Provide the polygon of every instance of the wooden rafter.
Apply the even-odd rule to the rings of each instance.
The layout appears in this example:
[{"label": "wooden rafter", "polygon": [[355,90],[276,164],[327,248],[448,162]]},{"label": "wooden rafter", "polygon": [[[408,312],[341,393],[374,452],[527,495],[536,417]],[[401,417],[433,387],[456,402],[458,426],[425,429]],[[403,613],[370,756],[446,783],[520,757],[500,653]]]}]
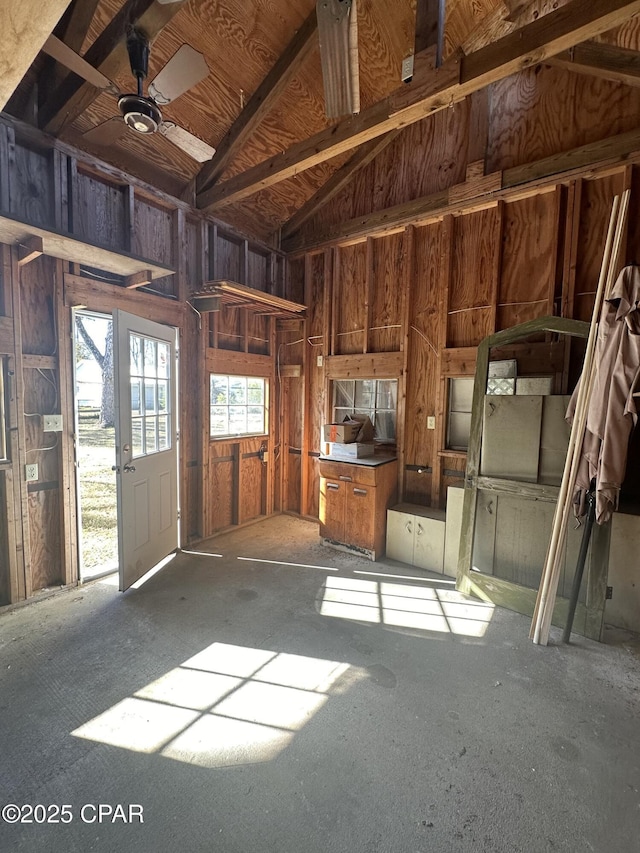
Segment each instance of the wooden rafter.
[{"label": "wooden rafter", "polygon": [[[128,0],[119,11],[84,56],[86,60],[112,81],[129,64],[126,48],[126,34],[128,25],[136,25],[152,42],[188,0],[176,0],[172,4],[160,3],[155,0]],[[63,128],[70,124],[95,100],[100,90],[71,74],[41,109],[41,126],[50,133],[59,134]]]},{"label": "wooden rafter", "polygon": [[198,207],[208,210],[238,201],[394,129],[414,123],[484,87],[563,51],[598,34],[621,24],[640,11],[640,0],[592,0],[588,4],[580,0],[571,0],[567,4],[466,57],[448,60],[437,70],[427,71],[422,77],[355,117],[347,119],[292,147],[288,150],[197,196]]},{"label": "wooden rafter", "polygon": [[196,184],[197,192],[202,192],[214,184],[245,142],[249,138],[283,93],[290,82],[299,71],[302,65],[316,43],[315,35],[317,30],[315,7],[266,77],[251,97],[238,117],[219,144],[213,158],[203,166],[198,175]]},{"label": "wooden rafter", "polygon": [[398,129],[385,135],[371,140],[358,148],[355,154],[326,181],[319,189],[284,225],[281,232],[282,238],[288,238],[293,234],[310,218],[342,190],[359,170],[368,164],[396,138],[401,131]]},{"label": "wooden rafter", "polygon": [[97,8],[100,0],[73,0],[65,16],[61,21],[60,31],[56,33],[66,45],[76,52],[80,52]]},{"label": "wooden rafter", "polygon": [[589,41],[578,45],[570,50],[550,59],[550,64],[555,65],[579,73],[585,74],[634,86],[640,86],[640,52],[604,43]]}]

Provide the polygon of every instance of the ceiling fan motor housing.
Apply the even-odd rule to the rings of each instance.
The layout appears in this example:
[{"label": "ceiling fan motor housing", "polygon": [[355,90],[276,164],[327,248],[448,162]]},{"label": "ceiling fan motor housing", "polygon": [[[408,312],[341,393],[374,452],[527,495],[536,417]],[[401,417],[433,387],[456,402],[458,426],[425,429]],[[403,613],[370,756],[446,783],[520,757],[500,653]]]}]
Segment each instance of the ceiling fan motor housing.
[{"label": "ceiling fan motor housing", "polygon": [[127,125],[136,132],[143,134],[153,133],[157,131],[162,121],[162,115],[160,110],[153,100],[140,94],[128,94],[120,97],[118,101],[118,106]]},{"label": "ceiling fan motor housing", "polygon": [[149,134],[157,131],[162,121],[162,114],[154,100],[143,95],[142,81],[147,77],[150,50],[148,38],[139,30],[132,28],[127,37],[127,48],[131,69],[137,80],[137,94],[127,94],[120,97],[118,101],[118,106],[127,125],[136,132],[143,134]]}]

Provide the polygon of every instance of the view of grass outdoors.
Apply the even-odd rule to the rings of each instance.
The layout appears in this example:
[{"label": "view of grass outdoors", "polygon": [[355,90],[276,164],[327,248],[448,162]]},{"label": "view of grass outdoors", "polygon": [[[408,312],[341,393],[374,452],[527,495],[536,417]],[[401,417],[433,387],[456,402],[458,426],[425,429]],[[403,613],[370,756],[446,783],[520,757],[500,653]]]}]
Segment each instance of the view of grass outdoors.
[{"label": "view of grass outdoors", "polygon": [[[112,468],[115,463],[115,429],[113,423],[112,379],[113,375],[112,340],[112,318],[78,312],[75,325],[76,363],[77,446],[79,501],[81,524],[81,573],[84,578],[118,568],[116,476]],[[104,393],[105,381],[111,392]]]}]

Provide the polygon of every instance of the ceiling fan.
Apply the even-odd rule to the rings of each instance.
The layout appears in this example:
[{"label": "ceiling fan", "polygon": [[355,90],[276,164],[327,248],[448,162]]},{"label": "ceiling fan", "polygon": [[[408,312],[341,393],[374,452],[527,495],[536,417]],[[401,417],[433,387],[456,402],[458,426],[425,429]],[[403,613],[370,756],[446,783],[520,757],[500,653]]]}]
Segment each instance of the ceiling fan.
[{"label": "ceiling fan", "polygon": [[170,103],[205,78],[210,71],[203,55],[188,45],[182,45],[148,86],[148,95],[144,95],[143,82],[147,76],[150,50],[149,41],[141,31],[132,27],[128,32],[126,44],[131,70],[137,81],[137,92],[121,94],[115,84],[54,35],[50,36],[42,49],[70,70],[104,91],[118,96],[118,107],[122,117],[113,117],[84,133],[83,137],[94,144],[108,146],[124,138],[128,129],[143,136],[158,132],[198,162],[205,162],[213,156],[215,149],[185,129],[174,123],[163,119],[160,107]]}]

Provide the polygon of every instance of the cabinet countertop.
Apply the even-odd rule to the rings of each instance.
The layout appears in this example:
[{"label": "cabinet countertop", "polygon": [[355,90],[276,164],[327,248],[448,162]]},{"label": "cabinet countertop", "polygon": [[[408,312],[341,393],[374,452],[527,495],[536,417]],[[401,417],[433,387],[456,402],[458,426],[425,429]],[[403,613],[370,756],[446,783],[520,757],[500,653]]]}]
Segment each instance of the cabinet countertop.
[{"label": "cabinet countertop", "polygon": [[374,456],[350,459],[340,459],[333,456],[320,455],[320,461],[327,461],[340,463],[350,465],[356,465],[366,467],[375,467],[389,463],[397,460],[397,456],[390,454],[378,454]]}]

